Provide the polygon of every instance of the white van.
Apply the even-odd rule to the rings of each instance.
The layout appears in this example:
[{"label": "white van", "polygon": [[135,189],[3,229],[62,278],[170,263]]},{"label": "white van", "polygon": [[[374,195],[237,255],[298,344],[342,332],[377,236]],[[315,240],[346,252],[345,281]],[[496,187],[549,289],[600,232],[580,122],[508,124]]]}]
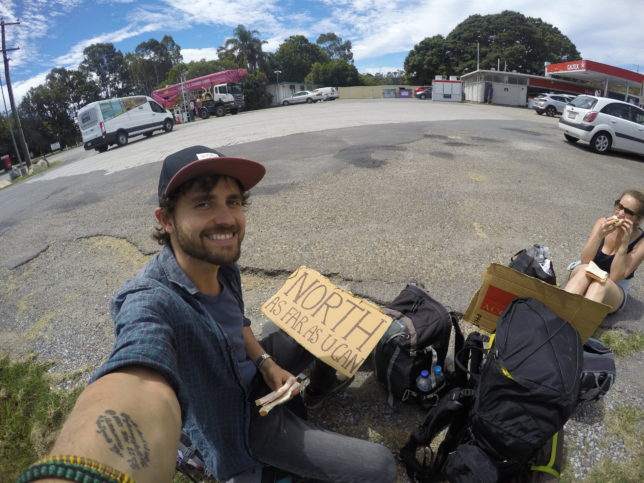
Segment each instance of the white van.
[{"label": "white van", "polygon": [[85,150],[95,149],[100,152],[106,151],[110,145],[124,146],[130,137],[143,134],[147,137],[151,136],[155,130],[172,131],[174,124],[173,115],[151,98],[146,96],[132,96],[92,102],[80,109],[77,116],[79,126]]},{"label": "white van", "polygon": [[335,100],[335,99],[339,98],[339,93],[335,87],[323,87],[314,90],[313,92],[319,94],[323,101]]}]

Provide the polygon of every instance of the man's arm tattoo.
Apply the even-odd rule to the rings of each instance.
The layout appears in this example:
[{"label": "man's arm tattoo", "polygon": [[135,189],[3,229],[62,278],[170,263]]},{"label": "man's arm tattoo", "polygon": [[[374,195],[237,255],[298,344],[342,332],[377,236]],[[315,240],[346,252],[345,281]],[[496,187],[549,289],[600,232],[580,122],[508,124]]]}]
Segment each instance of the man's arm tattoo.
[{"label": "man's arm tattoo", "polygon": [[126,459],[129,464],[131,469],[140,469],[149,465],[150,461],[150,451],[147,442],[138,426],[132,418],[126,413],[118,413],[113,410],[106,410],[103,415],[99,416],[96,421],[97,429],[97,433],[102,435],[109,447],[110,451]]}]

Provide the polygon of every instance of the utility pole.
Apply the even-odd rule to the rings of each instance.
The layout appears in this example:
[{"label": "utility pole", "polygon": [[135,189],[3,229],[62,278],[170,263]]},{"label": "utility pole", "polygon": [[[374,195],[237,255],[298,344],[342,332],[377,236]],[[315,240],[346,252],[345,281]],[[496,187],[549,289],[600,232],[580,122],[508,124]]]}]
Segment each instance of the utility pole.
[{"label": "utility pole", "polygon": [[5,23],[4,19],[0,19],[1,34],[2,42],[2,49],[5,72],[5,78],[10,104],[16,127],[17,128],[24,154],[26,166],[29,171],[31,168],[31,160],[29,150],[24,135],[16,107],[10,79],[9,66],[9,60],[7,56],[8,51],[18,50],[18,48],[6,49],[5,32],[5,25],[19,25],[19,22]]}]

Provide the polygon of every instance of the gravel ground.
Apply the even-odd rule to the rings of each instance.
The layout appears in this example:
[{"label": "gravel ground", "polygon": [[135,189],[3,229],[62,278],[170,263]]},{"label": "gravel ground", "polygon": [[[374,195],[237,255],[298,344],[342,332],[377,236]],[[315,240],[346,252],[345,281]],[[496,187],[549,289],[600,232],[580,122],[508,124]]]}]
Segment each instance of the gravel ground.
[{"label": "gravel ground", "polygon": [[[35,352],[41,359],[55,361],[53,371],[67,376],[68,386],[83,383],[109,353],[113,338],[107,302],[123,281],[134,275],[159,248],[148,237],[153,221],[158,161],[170,150],[198,142],[219,145],[236,154],[264,160],[270,173],[254,192],[241,264],[247,312],[259,337],[274,328],[258,307],[276,292],[290,273],[303,264],[315,268],[342,288],[381,305],[393,299],[409,280],[419,280],[447,307],[464,312],[489,262],[507,264],[510,256],[531,243],[548,242],[560,280],[565,279],[564,267],[575,258],[591,224],[623,189],[643,180],[642,158],[592,155],[586,149],[561,143],[555,120],[524,110],[469,105],[437,106],[431,103],[338,101],[321,105],[288,107],[209,120],[99,155],[71,150],[66,165],[0,191],[0,233],[5,249],[0,251],[0,349],[17,358]],[[643,352],[617,359],[617,382],[603,401],[582,407],[566,425],[567,481],[582,480],[602,458],[628,462],[644,436],[641,419],[636,422],[635,441],[624,439],[611,420],[621,406],[644,408]],[[382,442],[396,452],[422,419],[422,411],[406,404],[390,409],[367,361],[349,388],[310,416],[316,421],[340,432]],[[644,292],[639,273],[625,312],[607,318],[603,326],[631,333],[642,331]],[[400,481],[408,481],[401,467]]]}]

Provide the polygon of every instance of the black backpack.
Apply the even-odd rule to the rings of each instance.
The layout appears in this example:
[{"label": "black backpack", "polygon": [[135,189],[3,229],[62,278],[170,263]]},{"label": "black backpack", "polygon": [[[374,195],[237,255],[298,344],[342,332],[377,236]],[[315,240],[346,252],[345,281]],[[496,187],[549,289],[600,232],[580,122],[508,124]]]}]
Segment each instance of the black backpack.
[{"label": "black backpack", "polygon": [[581,379],[580,402],[587,402],[599,400],[606,394],[615,381],[616,377],[616,369],[615,362],[612,351],[601,343],[598,339],[589,338],[583,346],[583,367]]},{"label": "black backpack", "polygon": [[551,262],[547,272],[543,269],[537,259],[541,248],[540,245],[534,245],[516,253],[512,258],[508,266],[520,272],[548,283],[556,286],[556,275]]},{"label": "black backpack", "polygon": [[[516,298],[510,303],[500,317],[488,351],[477,369],[477,359],[483,352],[483,337],[479,334],[469,336],[461,353],[456,356],[457,380],[463,384],[444,395],[436,406],[429,410],[422,424],[400,451],[400,456],[411,479],[419,482],[442,481],[446,479],[452,482],[494,482],[530,469],[531,461],[562,428],[573,412],[578,401],[582,368],[582,345],[578,332],[538,300],[527,298]],[[446,427],[447,432],[436,453],[432,455],[430,443]],[[423,461],[417,459],[419,447],[429,448],[430,457]]]},{"label": "black backpack", "polygon": [[394,400],[419,403],[427,407],[438,400],[438,392],[446,386],[445,382],[429,393],[420,393],[416,388],[416,379],[423,369],[433,372],[435,366],[444,364],[450,340],[452,324],[457,329],[456,344],[460,348],[463,338],[458,327],[459,314],[450,312],[430,295],[422,284],[413,282],[406,286],[396,298],[381,310],[395,319],[374,349],[374,370],[376,378],[387,391],[389,405],[393,406]]}]

